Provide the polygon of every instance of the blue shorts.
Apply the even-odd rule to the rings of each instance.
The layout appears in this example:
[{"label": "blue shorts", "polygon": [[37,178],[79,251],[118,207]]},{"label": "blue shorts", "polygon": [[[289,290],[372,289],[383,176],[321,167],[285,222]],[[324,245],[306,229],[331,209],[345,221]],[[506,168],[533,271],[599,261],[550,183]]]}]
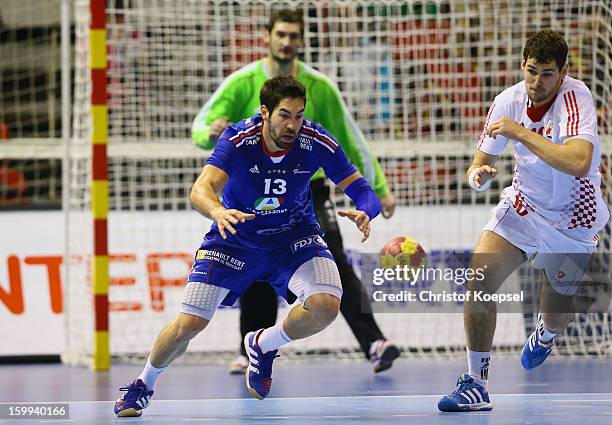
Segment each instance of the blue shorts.
[{"label": "blue shorts", "polygon": [[284,236],[282,242],[269,249],[265,247],[257,248],[243,246],[236,241],[224,240],[217,231],[212,230],[206,235],[200,248],[196,252],[194,262],[187,281],[206,283],[231,290],[221,304],[231,306],[255,281],[264,281],[269,283],[273,286],[277,293],[291,303],[296,299],[288,289],[288,283],[295,272],[303,263],[315,257],[324,257],[334,259],[322,237],[322,233],[310,229],[306,232],[294,232],[291,237]]}]

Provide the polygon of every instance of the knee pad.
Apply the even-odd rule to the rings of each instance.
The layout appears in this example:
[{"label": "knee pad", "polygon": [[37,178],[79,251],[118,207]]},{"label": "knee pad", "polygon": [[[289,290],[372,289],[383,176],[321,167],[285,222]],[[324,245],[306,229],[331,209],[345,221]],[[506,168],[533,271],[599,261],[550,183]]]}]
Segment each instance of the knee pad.
[{"label": "knee pad", "polygon": [[334,261],[326,257],[314,257],[301,265],[294,273],[289,282],[289,288],[297,297],[299,302],[303,304],[306,299],[312,295],[324,293],[331,295],[341,300],[342,295],[342,286],[337,267]]},{"label": "knee pad", "polygon": [[229,292],[228,289],[212,285],[212,284],[191,281],[186,284],[183,298],[181,311],[190,314],[195,315],[210,321],[218,307]]}]

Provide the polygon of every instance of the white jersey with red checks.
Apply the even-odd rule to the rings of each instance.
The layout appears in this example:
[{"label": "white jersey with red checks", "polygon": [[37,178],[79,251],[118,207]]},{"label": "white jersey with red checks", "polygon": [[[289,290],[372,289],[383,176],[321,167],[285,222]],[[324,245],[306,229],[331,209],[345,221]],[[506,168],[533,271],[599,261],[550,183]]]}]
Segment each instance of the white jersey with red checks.
[{"label": "white jersey with red checks", "polygon": [[[597,120],[593,98],[588,88],[582,81],[569,77],[565,77],[555,98],[548,104],[535,108],[531,107],[525,83],[521,82],[505,90],[496,97],[491,106],[487,116],[484,129],[478,142],[477,149],[492,155],[499,155],[505,148],[509,140],[513,143],[515,150],[515,169],[512,185],[504,190],[502,197],[513,197],[518,213],[532,211],[541,215],[556,229],[568,229],[581,227],[598,230],[608,221],[609,214],[600,192],[601,176],[599,170],[601,154],[597,128]],[[494,138],[487,136],[487,127],[504,115],[527,128],[547,138],[552,143],[561,144],[570,139],[580,139],[588,141],[594,145],[592,162],[588,175],[583,178],[572,176],[554,168],[546,163],[518,141],[499,135]]]}]

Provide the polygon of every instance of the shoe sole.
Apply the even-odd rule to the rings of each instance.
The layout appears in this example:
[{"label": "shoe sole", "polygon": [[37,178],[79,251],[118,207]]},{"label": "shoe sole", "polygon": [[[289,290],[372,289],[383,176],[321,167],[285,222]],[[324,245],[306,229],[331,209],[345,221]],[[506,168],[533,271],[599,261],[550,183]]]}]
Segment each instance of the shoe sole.
[{"label": "shoe sole", "polygon": [[398,348],[394,345],[393,345],[386,348],[381,355],[381,358],[378,364],[375,366],[374,371],[376,373],[382,372],[391,368],[394,361],[396,359],[400,356],[400,352]]},{"label": "shoe sole", "polygon": [[530,370],[535,368],[543,364],[546,360],[550,354],[550,353],[543,359],[537,358],[539,359],[530,360],[528,355],[529,351],[525,352],[527,351],[524,347],[521,353],[521,366],[526,370]]},{"label": "shoe sole", "polygon": [[[263,397],[252,387],[251,387],[249,379],[249,371],[248,366],[245,371],[245,375],[246,385],[248,390],[253,396],[259,400],[264,400],[265,397]],[[248,341],[249,334],[248,332],[243,341],[249,362],[250,365],[250,356],[248,353],[249,346]]]},{"label": "shoe sole", "polygon": [[129,408],[124,410],[117,413],[116,414],[117,417],[139,417],[143,414],[141,410],[137,410],[133,408]]},{"label": "shoe sole", "polygon": [[458,405],[457,408],[449,408],[443,409],[438,406],[438,409],[442,412],[472,412],[485,411],[489,411],[493,410],[493,404],[489,402],[490,403],[480,403],[476,406],[472,405]]}]

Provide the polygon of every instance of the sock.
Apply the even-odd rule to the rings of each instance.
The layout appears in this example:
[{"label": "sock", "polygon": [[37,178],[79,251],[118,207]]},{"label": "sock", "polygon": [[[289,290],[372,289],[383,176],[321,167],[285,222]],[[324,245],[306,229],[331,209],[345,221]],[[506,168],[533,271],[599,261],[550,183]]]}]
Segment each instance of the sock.
[{"label": "sock", "polygon": [[263,352],[266,353],[270,351],[276,350],[283,346],[292,341],[287,335],[284,330],[282,325],[283,321],[279,321],[277,324],[272,327],[264,329],[259,335],[256,342]]},{"label": "sock", "polygon": [[488,380],[488,373],[490,365],[491,352],[484,352],[472,351],[466,347],[467,351],[469,370],[469,375],[473,378],[475,382],[481,385],[486,389]]},{"label": "sock", "polygon": [[149,357],[145,366],[138,378],[142,380],[145,384],[149,390],[155,390],[156,381],[158,377],[168,366],[160,368],[154,367],[150,362],[150,357]]},{"label": "sock", "polygon": [[545,346],[549,345],[553,341],[552,340],[557,334],[548,330],[545,325],[543,320],[541,318],[538,324],[538,330],[539,341]]},{"label": "sock", "polygon": [[380,347],[384,342],[384,340],[382,339],[378,339],[371,344],[369,351],[369,356],[370,358],[374,356]]}]

